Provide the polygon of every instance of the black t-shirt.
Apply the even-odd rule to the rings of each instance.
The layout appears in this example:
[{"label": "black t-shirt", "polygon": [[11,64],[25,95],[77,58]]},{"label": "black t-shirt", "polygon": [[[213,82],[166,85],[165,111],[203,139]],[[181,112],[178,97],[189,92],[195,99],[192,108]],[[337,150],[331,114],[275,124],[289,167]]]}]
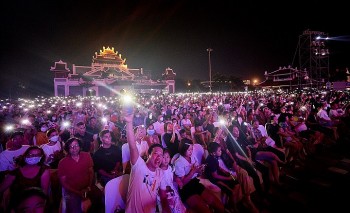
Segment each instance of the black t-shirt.
[{"label": "black t-shirt", "polygon": [[100,130],[101,132],[101,127],[98,126],[92,127],[88,125],[86,127],[86,133],[91,134],[89,135],[99,134]]},{"label": "black t-shirt", "polygon": [[232,156],[236,159],[236,154],[234,154],[238,152],[241,156],[245,156],[246,154],[246,148],[249,144],[248,140],[244,137],[240,136],[237,140],[234,140],[233,138],[229,136],[226,141],[227,148],[230,152]]},{"label": "black t-shirt", "polygon": [[81,146],[82,151],[89,152],[90,152],[91,144],[93,140],[93,135],[89,134],[86,131],[85,134],[83,136],[79,134],[78,133],[73,136],[76,137],[80,139],[82,143],[82,148]]},{"label": "black t-shirt", "polygon": [[215,127],[214,124],[207,124],[206,127],[203,127],[204,130],[208,130],[211,134],[212,136],[215,135],[214,132]]},{"label": "black t-shirt", "polygon": [[212,155],[210,155],[206,158],[205,163],[206,163],[205,172],[206,177],[213,183],[215,184],[218,180],[213,177],[212,174],[213,172],[218,171],[219,167],[219,162],[217,158]]},{"label": "black t-shirt", "polygon": [[109,148],[105,148],[101,147],[95,152],[93,156],[94,168],[95,172],[96,172],[101,169],[109,173],[114,170],[115,167],[117,163],[118,162],[122,163],[122,152],[120,148],[114,145],[113,145]]},{"label": "black t-shirt", "polygon": [[163,135],[163,139],[166,145],[170,152],[170,156],[172,157],[177,153],[179,152],[179,142],[180,142],[176,133],[175,134],[175,138],[174,143],[172,143],[170,142],[172,135],[172,133],[166,133]]},{"label": "black t-shirt", "polygon": [[280,138],[279,134],[278,133],[280,127],[278,126],[280,125],[267,124],[266,126],[267,134],[274,140],[277,145],[281,145]]}]

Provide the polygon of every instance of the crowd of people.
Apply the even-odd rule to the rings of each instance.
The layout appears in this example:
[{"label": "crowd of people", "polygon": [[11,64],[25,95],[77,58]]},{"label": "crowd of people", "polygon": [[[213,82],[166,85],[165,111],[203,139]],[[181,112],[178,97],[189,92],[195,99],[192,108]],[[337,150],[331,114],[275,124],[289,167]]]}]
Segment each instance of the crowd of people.
[{"label": "crowd of people", "polygon": [[271,205],[268,197],[273,187],[282,187],[281,174],[285,168],[303,167],[306,158],[314,154],[318,149],[337,144],[341,144],[348,148],[350,112],[349,97],[347,91],[319,91],[287,93],[282,91],[272,92],[263,91],[249,93],[245,92],[233,93],[187,93],[147,95],[132,94],[132,103],[123,101],[125,93],[110,97],[61,97],[9,100],[1,100],[0,117],[1,132],[0,161],[0,186],[1,212],[23,212],[23,208],[37,208],[44,212],[105,212],[105,188],[109,181],[124,175],[129,175],[128,188],[124,207],[115,205],[113,212],[236,212],[245,211],[254,213],[260,212],[264,205]]}]

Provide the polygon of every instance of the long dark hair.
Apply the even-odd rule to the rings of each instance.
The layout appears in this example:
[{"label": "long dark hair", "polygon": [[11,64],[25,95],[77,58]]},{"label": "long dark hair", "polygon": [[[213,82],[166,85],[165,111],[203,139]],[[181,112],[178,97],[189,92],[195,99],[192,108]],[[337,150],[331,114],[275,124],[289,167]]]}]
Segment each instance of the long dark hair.
[{"label": "long dark hair", "polygon": [[189,149],[190,145],[194,145],[193,144],[191,140],[187,138],[183,138],[180,143],[179,146],[179,154],[183,156],[185,155],[187,150]]},{"label": "long dark hair", "polygon": [[36,165],[41,166],[44,164],[46,157],[44,152],[43,149],[38,146],[30,146],[16,161],[19,166],[22,167],[26,165],[25,158],[29,155],[30,151],[35,149],[40,150],[41,156],[41,158],[38,164]]}]

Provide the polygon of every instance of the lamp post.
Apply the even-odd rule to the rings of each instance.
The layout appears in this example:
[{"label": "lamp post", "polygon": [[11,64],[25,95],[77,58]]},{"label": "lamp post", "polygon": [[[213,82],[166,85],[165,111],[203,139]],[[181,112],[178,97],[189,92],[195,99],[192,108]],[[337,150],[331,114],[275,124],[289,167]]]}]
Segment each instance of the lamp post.
[{"label": "lamp post", "polygon": [[211,93],[212,91],[212,82],[211,67],[211,51],[213,51],[213,49],[209,48],[207,50],[208,54],[209,66],[209,89]]}]

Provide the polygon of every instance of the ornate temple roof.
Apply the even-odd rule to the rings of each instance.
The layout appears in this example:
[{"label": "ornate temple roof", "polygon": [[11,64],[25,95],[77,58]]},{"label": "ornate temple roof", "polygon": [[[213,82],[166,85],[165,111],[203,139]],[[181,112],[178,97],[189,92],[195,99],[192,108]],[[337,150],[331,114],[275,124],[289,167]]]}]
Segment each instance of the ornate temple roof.
[{"label": "ornate temple roof", "polygon": [[110,48],[110,47],[105,48],[104,46],[102,51],[101,49],[100,52],[100,53],[95,52],[95,56],[93,56],[92,61],[93,63],[108,64],[115,64],[124,66],[126,69],[127,65],[126,63],[125,65],[126,59],[122,59],[122,58],[121,54],[118,54],[118,51],[114,51],[114,47]]},{"label": "ornate temple roof", "polygon": [[67,68],[67,63],[62,61],[63,60],[59,60],[61,61],[55,62],[55,66],[50,68],[50,71],[57,72],[70,72],[70,70],[71,69]]},{"label": "ornate temple roof", "polygon": [[164,73],[162,75],[165,80],[174,80],[176,76],[176,72],[175,74],[172,69],[168,67],[169,68],[166,68]]}]

